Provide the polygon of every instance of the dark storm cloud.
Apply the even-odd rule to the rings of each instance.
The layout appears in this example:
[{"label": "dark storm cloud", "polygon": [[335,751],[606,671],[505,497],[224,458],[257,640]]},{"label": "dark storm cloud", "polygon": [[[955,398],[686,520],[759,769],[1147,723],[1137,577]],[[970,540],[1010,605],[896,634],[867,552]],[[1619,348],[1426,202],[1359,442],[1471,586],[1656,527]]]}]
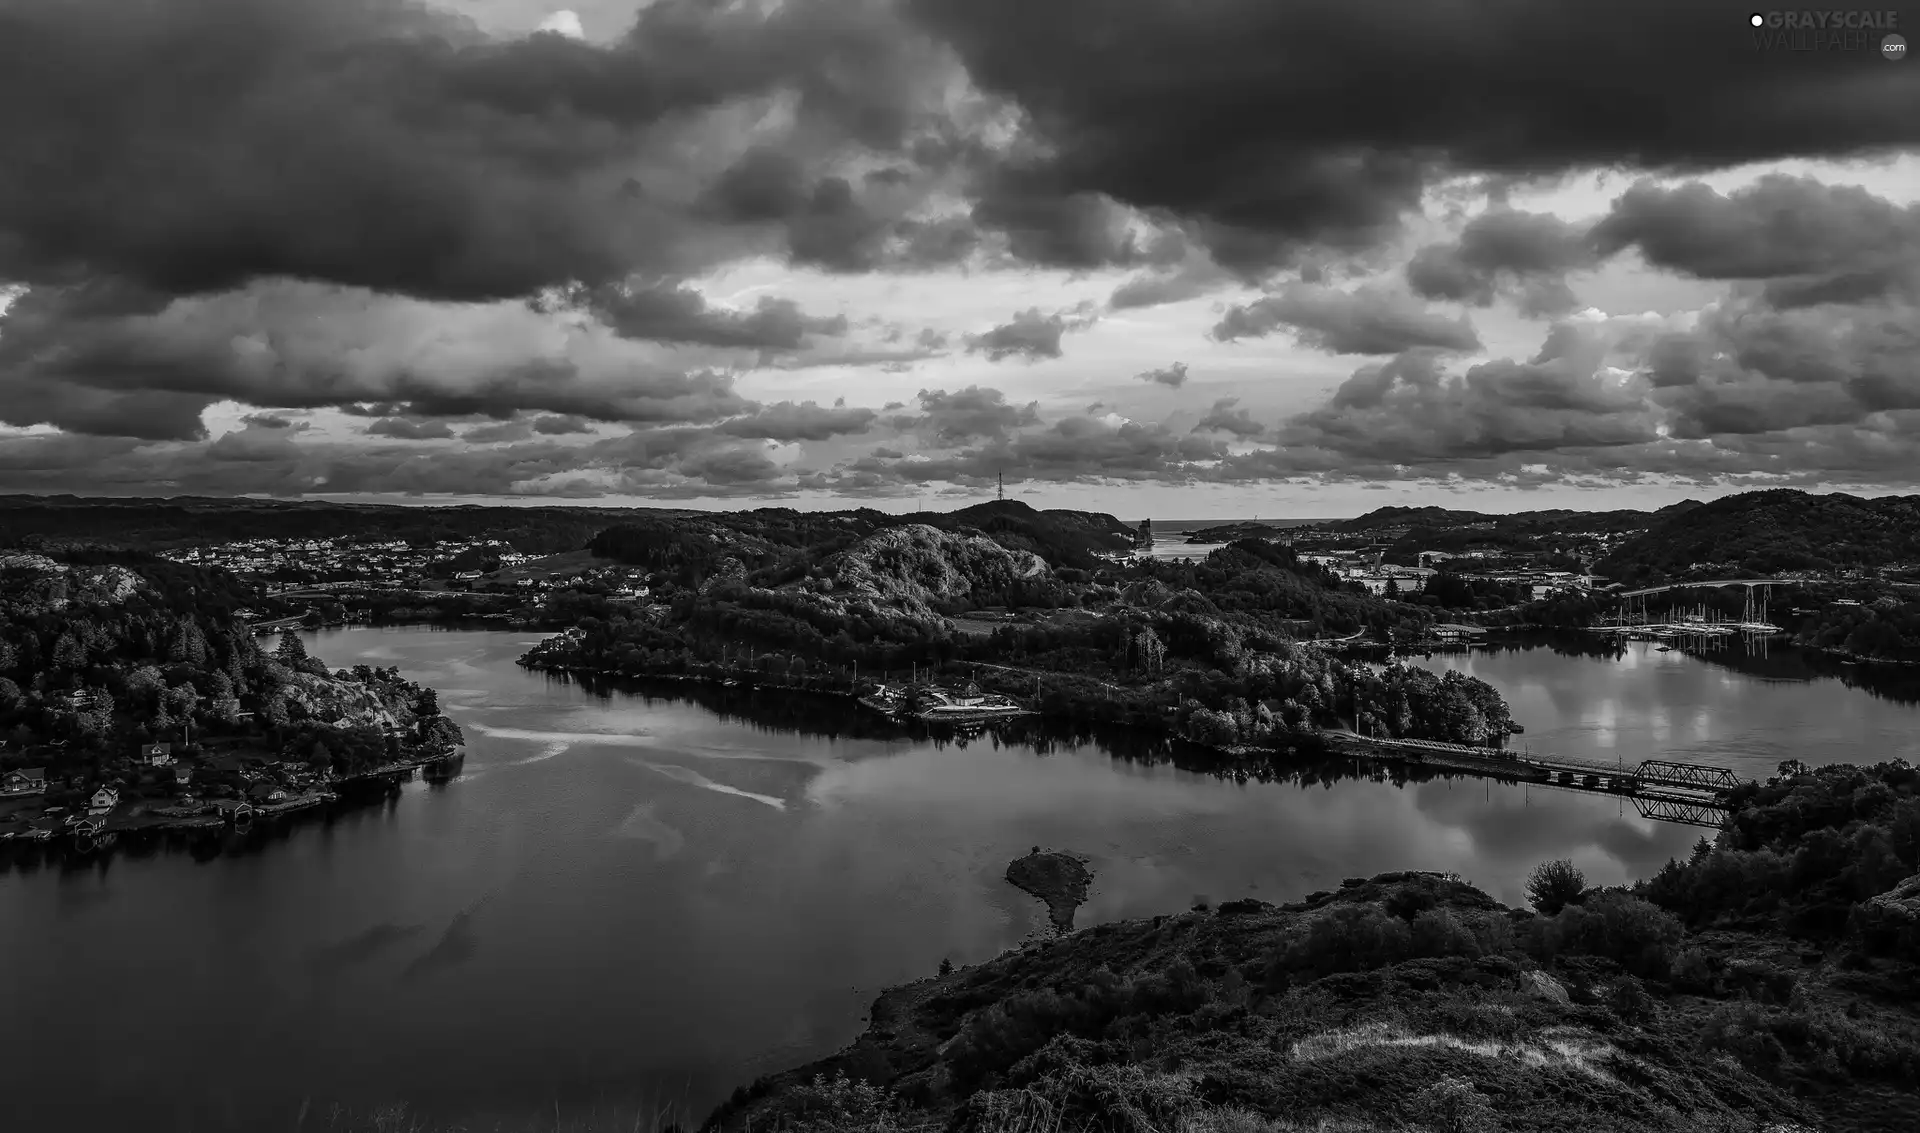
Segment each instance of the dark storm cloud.
[{"label": "dark storm cloud", "polygon": [[1058,312],[1044,316],[1037,307],[1016,313],[1009,323],[997,326],[986,332],[966,337],[968,353],[980,353],[997,362],[1016,355],[1031,361],[1062,357],[1062,336],[1069,331],[1084,329],[1093,320],[1074,314]]},{"label": "dark storm cloud", "polygon": [[1253,420],[1246,408],[1238,408],[1239,399],[1230,397],[1215,400],[1208,414],[1191,430],[1196,433],[1209,431],[1226,432],[1242,438],[1255,437],[1267,431],[1264,426]]},{"label": "dark storm cloud", "polygon": [[1167,261],[1182,254],[1178,238],[1143,244],[1131,233],[1127,212],[1105,194],[1090,192],[1059,194],[1050,183],[1031,183],[1018,169],[1002,169],[975,188],[980,197],[970,217],[979,228],[1001,234],[1011,255],[1024,263],[1071,270]]},{"label": "dark storm cloud", "polygon": [[722,228],[753,227],[778,232],[792,262],[835,272],[852,273],[904,267],[929,268],[965,260],[977,244],[977,235],[969,226],[952,221],[920,219],[905,215],[921,195],[913,183],[891,178],[863,178],[861,186],[838,174],[813,175],[796,156],[777,150],[756,146],[721,173],[696,204],[696,216]]},{"label": "dark storm cloud", "polygon": [[1670,188],[1643,181],[1621,196],[1593,232],[1594,241],[1608,254],[1635,247],[1650,265],[1702,279],[1767,281],[1769,297],[1777,307],[1866,302],[1897,289],[1914,295],[1920,275],[1920,205],[1898,206],[1857,186],[1827,185],[1813,179],[1775,174],[1724,196],[1698,181]]},{"label": "dark storm cloud", "polygon": [[77,469],[98,468],[135,450],[141,441],[125,437],[105,437],[65,434],[40,434],[23,436],[0,436],[0,484],[30,487],[39,476],[68,474]]},{"label": "dark storm cloud", "polygon": [[1284,327],[1293,330],[1303,345],[1337,354],[1393,354],[1420,347],[1462,351],[1479,350],[1480,341],[1465,316],[1453,320],[1430,310],[1409,296],[1377,287],[1365,286],[1349,291],[1318,284],[1295,282],[1247,305],[1230,307],[1211,333],[1216,340],[1227,342],[1242,338],[1266,336]]},{"label": "dark storm cloud", "polygon": [[1183,362],[1175,362],[1168,366],[1149,370],[1135,375],[1136,379],[1158,384],[1177,389],[1185,384],[1188,378],[1188,365]]},{"label": "dark storm cloud", "polygon": [[717,427],[719,432],[736,437],[786,442],[826,440],[839,435],[865,433],[878,416],[872,409],[845,406],[843,402],[830,407],[823,407],[812,401],[801,403],[786,401],[762,407],[751,415],[729,421]]},{"label": "dark storm cloud", "polygon": [[447,422],[436,420],[421,420],[404,417],[387,417],[376,421],[365,430],[368,435],[403,440],[420,440],[447,439],[454,436],[454,430]]},{"label": "dark storm cloud", "polygon": [[[290,429],[295,427],[296,422],[283,415],[268,413],[248,414],[242,418],[242,424],[250,426],[272,429]],[[306,427],[302,423],[301,428]]]},{"label": "dark storm cloud", "polygon": [[1468,221],[1457,240],[1427,246],[1418,251],[1406,266],[1406,278],[1413,291],[1420,296],[1488,306],[1502,290],[1515,292],[1528,313],[1563,314],[1576,304],[1563,279],[1566,273],[1593,265],[1598,259],[1586,233],[1580,227],[1550,215],[1498,208]]},{"label": "dark storm cloud", "polygon": [[1017,198],[1033,216],[1042,197],[1065,202],[1093,194],[1180,219],[1222,264],[1256,274],[1318,243],[1362,250],[1381,241],[1439,177],[1467,173],[1518,176],[1621,165],[1659,171],[1719,168],[1782,157],[1837,157],[1920,142],[1920,87],[1906,69],[1844,52],[1805,52],[1790,60],[1754,49],[1744,10],[1701,0],[1517,5],[1488,0],[1461,3],[1217,0],[1200,11],[1164,0],[907,0],[910,10],[957,48],[977,84],[1020,103],[1042,145],[995,176],[993,196]]},{"label": "dark storm cloud", "polygon": [[771,351],[798,351],[812,337],[846,335],[849,324],[845,316],[808,316],[794,300],[763,296],[749,312],[713,308],[699,291],[681,284],[663,283],[640,287],[609,286],[584,290],[577,300],[622,337],[664,342]]},{"label": "dark storm cloud", "polygon": [[[683,153],[704,127],[700,115],[747,99],[793,95],[794,143],[815,151],[852,143],[896,151],[927,121],[931,47],[904,33],[884,4],[795,1],[764,10],[672,0],[646,6],[620,42],[600,46],[553,35],[490,41],[462,18],[402,0],[166,0],[130,5],[108,0],[10,7],[0,18],[0,131],[10,153],[35,157],[0,164],[0,277],[39,282],[117,275],[173,294],[232,288],[259,277],[286,275],[419,295],[468,300],[518,296],[564,281],[608,282],[645,267],[677,274],[739,251],[697,218]],[[817,241],[831,241],[846,206],[823,180],[807,202]]]}]

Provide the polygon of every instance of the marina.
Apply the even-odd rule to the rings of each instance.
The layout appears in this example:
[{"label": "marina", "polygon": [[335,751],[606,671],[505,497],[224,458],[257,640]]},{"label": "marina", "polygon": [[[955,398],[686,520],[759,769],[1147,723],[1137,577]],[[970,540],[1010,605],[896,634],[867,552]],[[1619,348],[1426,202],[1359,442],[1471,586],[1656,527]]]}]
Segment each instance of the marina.
[{"label": "marina", "polygon": [[1766,588],[1777,583],[1757,581],[1743,584],[1748,588],[1741,615],[1736,621],[1700,603],[1688,610],[1672,606],[1661,616],[1649,609],[1647,598],[1674,588],[1664,588],[1630,592],[1621,596],[1624,604],[1619,611],[1591,628],[1596,633],[1621,635],[1631,639],[1669,641],[1680,638],[1724,637],[1738,635],[1769,637],[1784,633],[1783,628],[1768,621]]}]

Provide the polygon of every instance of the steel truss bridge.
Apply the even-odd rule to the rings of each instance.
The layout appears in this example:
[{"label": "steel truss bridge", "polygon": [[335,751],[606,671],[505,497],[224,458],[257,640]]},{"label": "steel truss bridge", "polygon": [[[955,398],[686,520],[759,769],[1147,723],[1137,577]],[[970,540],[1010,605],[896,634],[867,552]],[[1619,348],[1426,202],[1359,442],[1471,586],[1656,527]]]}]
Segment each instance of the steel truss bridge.
[{"label": "steel truss bridge", "polygon": [[1495,749],[1432,741],[1378,739],[1345,732],[1329,734],[1331,740],[1365,754],[1429,766],[1440,767],[1512,781],[1633,798],[1641,815],[1653,819],[1716,828],[1724,823],[1729,814],[1724,798],[1744,782],[1728,768],[1663,760],[1644,760],[1634,764],[1610,764],[1529,753],[1522,755]]}]

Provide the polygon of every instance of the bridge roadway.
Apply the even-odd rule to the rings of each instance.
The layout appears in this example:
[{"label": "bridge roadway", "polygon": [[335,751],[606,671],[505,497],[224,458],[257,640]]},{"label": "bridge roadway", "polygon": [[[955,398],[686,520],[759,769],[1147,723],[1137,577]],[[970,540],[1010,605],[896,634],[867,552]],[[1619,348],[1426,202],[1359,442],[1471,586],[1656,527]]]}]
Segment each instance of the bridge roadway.
[{"label": "bridge roadway", "polygon": [[1748,587],[1790,585],[1790,580],[1772,579],[1725,579],[1705,581],[1677,583],[1628,591],[1614,592],[1613,596],[1619,598],[1629,598],[1662,593],[1669,591],[1705,588],[1717,588],[1740,585]]},{"label": "bridge roadway", "polygon": [[1534,754],[1518,755],[1502,750],[1432,741],[1375,739],[1348,732],[1329,733],[1337,741],[1386,753],[1413,762],[1551,784],[1657,799],[1669,795],[1668,801],[1701,803],[1720,798],[1743,782],[1728,768],[1647,759],[1635,764],[1614,764]]}]

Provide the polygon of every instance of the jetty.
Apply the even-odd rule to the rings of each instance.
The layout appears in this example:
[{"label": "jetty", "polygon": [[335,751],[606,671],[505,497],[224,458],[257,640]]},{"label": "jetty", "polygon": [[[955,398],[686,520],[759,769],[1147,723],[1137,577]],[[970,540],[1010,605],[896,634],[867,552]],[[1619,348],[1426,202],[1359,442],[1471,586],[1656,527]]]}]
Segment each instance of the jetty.
[{"label": "jetty", "polygon": [[1632,798],[1644,817],[1718,829],[1729,815],[1726,796],[1745,782],[1728,768],[1653,759],[1612,764],[1529,752],[1520,754],[1498,749],[1432,741],[1376,738],[1343,731],[1325,733],[1334,746],[1362,756],[1464,772],[1512,782],[1533,783],[1551,787]]},{"label": "jetty", "polygon": [[973,724],[1034,714],[1032,710],[1004,695],[980,692],[975,686],[961,691],[926,685],[896,687],[880,684],[857,698],[859,704],[884,715],[930,722]]}]

